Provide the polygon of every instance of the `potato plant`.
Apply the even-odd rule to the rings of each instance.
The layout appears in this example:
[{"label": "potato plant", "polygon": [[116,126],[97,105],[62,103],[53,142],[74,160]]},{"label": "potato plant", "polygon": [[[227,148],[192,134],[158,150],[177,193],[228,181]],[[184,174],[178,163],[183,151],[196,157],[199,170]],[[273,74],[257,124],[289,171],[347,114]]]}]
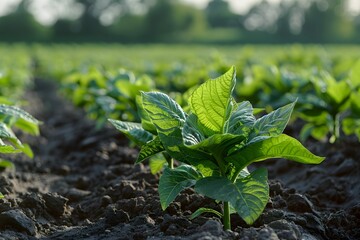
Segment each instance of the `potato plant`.
[{"label": "potato plant", "polygon": [[[224,229],[231,229],[230,216],[233,208],[247,224],[253,224],[263,211],[269,199],[269,191],[266,169],[260,168],[250,173],[247,169],[248,164],[272,158],[284,158],[302,163],[311,164],[321,163],[324,159],[311,153],[297,140],[283,133],[293,110],[295,102],[286,105],[258,119],[254,117],[252,105],[247,101],[237,103],[232,96],[236,81],[235,67],[232,67],[228,72],[218,78],[206,81],[193,92],[188,100],[191,111],[187,113],[173,100],[165,94],[158,92],[142,92],[142,104],[147,115],[142,124],[121,122],[116,120],[110,120],[114,125],[134,141],[142,144],[137,162],[140,162],[158,153],[164,152],[182,164],[175,168],[170,164],[164,170],[159,183],[159,191],[161,206],[164,211],[181,191],[187,188],[194,187],[197,193],[222,202],[223,209],[222,213],[215,212],[223,218]],[[216,212],[203,208],[193,214],[209,211]]]}]

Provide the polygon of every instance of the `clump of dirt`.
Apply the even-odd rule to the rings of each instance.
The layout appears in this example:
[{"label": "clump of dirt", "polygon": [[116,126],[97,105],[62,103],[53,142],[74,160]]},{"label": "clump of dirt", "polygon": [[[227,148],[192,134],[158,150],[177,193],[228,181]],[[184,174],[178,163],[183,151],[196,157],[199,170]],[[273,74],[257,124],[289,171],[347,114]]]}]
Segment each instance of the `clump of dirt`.
[{"label": "clump of dirt", "polygon": [[251,166],[253,169],[262,166],[269,168],[270,188],[270,200],[264,212],[253,226],[249,226],[237,215],[232,216],[232,231],[223,231],[221,220],[209,213],[190,221],[188,216],[200,207],[210,207],[220,210],[219,206],[212,200],[199,195],[190,189],[183,191],[165,212],[161,210],[157,189],[159,176],[151,174],[146,164],[133,165],[139,150],[130,146],[125,138],[110,126],[97,131],[94,123],[86,118],[85,114],[57,95],[56,85],[51,81],[37,79],[33,90],[29,92],[28,97],[30,103],[27,110],[44,122],[41,128],[41,137],[20,136],[33,146],[36,157],[32,161],[21,155],[11,157],[17,168],[3,170],[0,177],[0,190],[6,197],[0,201],[0,239],[311,239],[360,239],[360,189],[359,144],[356,139],[348,138],[341,143],[333,145],[312,141],[307,141],[307,146],[314,152],[328,158],[320,165],[311,166],[299,164],[284,160],[272,160]]}]

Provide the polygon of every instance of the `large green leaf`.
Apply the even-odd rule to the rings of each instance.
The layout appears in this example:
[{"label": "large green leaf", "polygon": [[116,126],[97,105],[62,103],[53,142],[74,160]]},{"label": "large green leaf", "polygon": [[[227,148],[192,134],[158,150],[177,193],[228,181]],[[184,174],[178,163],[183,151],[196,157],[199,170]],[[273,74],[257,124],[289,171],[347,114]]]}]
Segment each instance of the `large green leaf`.
[{"label": "large green leaf", "polygon": [[147,92],[149,93],[142,92],[142,100],[144,109],[146,110],[152,122],[156,127],[158,131],[164,134],[169,134],[173,132],[174,128],[178,128],[182,127],[184,123],[186,118],[186,114],[176,102],[167,95],[159,92]]},{"label": "large green leaf", "polygon": [[235,67],[233,67],[223,75],[215,79],[211,79],[206,82],[200,86],[193,92],[188,101],[192,112],[198,117],[200,122],[209,129],[215,133],[222,133],[225,121],[228,119],[230,111],[229,107],[231,106],[231,95],[235,85],[235,81],[236,74]]},{"label": "large green leaf", "polygon": [[156,138],[148,142],[141,146],[141,149],[137,158],[136,163],[139,163],[152,156],[161,152],[165,151],[165,149],[162,144],[158,136]]},{"label": "large green leaf", "polygon": [[187,165],[183,165],[174,169],[166,168],[160,178],[158,191],[160,196],[160,201],[162,209],[165,210],[181,191],[194,185],[195,185],[196,181],[202,177],[192,166]]},{"label": "large green leaf", "polygon": [[269,189],[267,181],[267,172],[265,168],[261,168],[256,170],[246,177],[238,180],[234,183],[225,177],[208,177],[198,180],[195,186],[195,191],[201,194],[214,199],[217,200],[229,202],[234,207],[237,212],[244,220],[249,225],[253,223],[260,215],[263,211],[268,201],[269,195]]},{"label": "large green leaf", "polygon": [[126,122],[122,121],[113,119],[108,119],[113,126],[121,132],[123,133],[130,139],[140,146],[153,139],[153,135],[149,132],[143,129],[140,123]]},{"label": "large green leaf", "polygon": [[306,164],[319,164],[326,158],[317,156],[313,154],[303,146],[300,142],[293,138],[284,134],[282,134],[276,137],[272,137],[265,140],[248,145],[241,149],[228,156],[225,160],[235,165],[237,169],[242,169],[247,166],[252,162],[261,161],[272,158],[283,158],[294,161]]},{"label": "large green leaf", "polygon": [[19,108],[18,107],[1,104],[0,107],[0,114],[1,114],[14,117],[16,118],[20,118],[25,120],[28,122],[39,124],[40,122],[28,113],[25,111]]},{"label": "large green leaf", "polygon": [[231,114],[229,119],[228,120],[225,125],[225,132],[227,133],[236,134],[234,135],[248,134],[252,128],[255,122],[255,118],[253,112],[254,111],[252,106],[250,102],[246,101],[239,103],[235,109]]},{"label": "large green leaf", "polygon": [[249,144],[252,143],[263,140],[270,137],[274,137],[280,135],[284,130],[291,116],[291,114],[295,105],[295,102],[284,106],[256,120],[253,130],[249,138]]},{"label": "large green leaf", "polygon": [[25,111],[17,107],[1,104],[0,107],[0,115],[2,115],[6,117],[11,117],[15,119],[15,126],[24,131],[34,135],[39,135],[39,128],[38,126],[41,122],[36,119],[28,113]]},{"label": "large green leaf", "polygon": [[166,94],[153,92],[142,93],[143,106],[157,130],[160,139],[168,154],[173,158],[184,163],[190,164],[200,169],[202,173],[208,174],[212,174],[212,171],[217,168],[212,161],[211,155],[204,152],[188,148],[184,146],[182,131],[186,119],[186,115],[179,105]]},{"label": "large green leaf", "polygon": [[136,98],[137,112],[141,120],[141,124],[144,130],[145,130],[155,135],[157,135],[156,127],[154,125],[151,121],[151,120],[144,108],[142,103],[142,99],[141,96],[136,96]]}]

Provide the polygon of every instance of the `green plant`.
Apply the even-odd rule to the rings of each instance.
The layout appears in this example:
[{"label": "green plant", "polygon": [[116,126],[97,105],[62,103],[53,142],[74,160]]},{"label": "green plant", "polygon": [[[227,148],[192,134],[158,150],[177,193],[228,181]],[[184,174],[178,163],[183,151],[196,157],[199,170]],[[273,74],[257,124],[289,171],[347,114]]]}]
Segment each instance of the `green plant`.
[{"label": "green plant", "polygon": [[[249,173],[246,167],[251,163],[272,158],[285,158],[302,163],[315,164],[322,162],[324,158],[316,156],[310,152],[295,139],[282,133],[291,115],[295,102],[282,107],[258,119],[254,118],[252,105],[246,101],[239,103],[235,102],[232,95],[235,84],[235,70],[233,66],[227,73],[213,80],[209,80],[196,89],[191,95],[188,101],[191,111],[188,115],[175,101],[165,94],[157,92],[142,93],[142,104],[147,115],[142,124],[126,123],[114,120],[110,120],[120,130],[124,132],[134,141],[141,140],[142,145],[137,162],[140,162],[158,153],[164,152],[181,163],[177,168],[166,167],[160,178],[159,191],[161,205],[164,211],[182,190],[194,186],[196,192],[216,200],[223,202],[223,212],[216,215],[223,216],[224,229],[231,229],[230,218],[231,209],[235,210],[248,224],[252,224],[260,215],[264,209],[269,197],[269,192],[266,169],[261,168]],[[203,212],[215,212],[206,208],[202,208],[193,214],[197,215]]]},{"label": "green plant", "polygon": [[[1,104],[0,107],[0,154],[9,154],[22,152],[31,158],[33,158],[33,153],[29,145],[25,144],[20,141],[12,130],[12,126],[33,135],[39,135],[39,126],[38,128],[40,122],[33,117],[28,113],[21,109],[17,107]],[[0,158],[0,167],[8,167],[12,166],[12,163],[6,160]],[[0,192],[0,198],[3,197]]]},{"label": "green plant", "polygon": [[140,90],[149,91],[155,88],[151,79],[145,75],[135,79],[135,76],[132,72],[121,69],[113,73],[106,72],[94,67],[90,67],[87,72],[75,72],[69,75],[61,82],[65,95],[71,98],[74,104],[75,105],[84,108],[88,116],[92,119],[96,119],[98,128],[102,127],[108,118],[117,118],[129,121],[138,121],[136,110],[136,96],[138,96]]},{"label": "green plant", "polygon": [[359,105],[358,101],[360,98],[359,92],[360,82],[360,60],[350,69],[348,76],[339,80],[335,79],[329,72],[322,71],[312,77],[311,81],[313,86],[312,91],[296,95],[299,99],[300,107],[298,110],[300,113],[300,117],[308,123],[301,129],[300,137],[303,142],[310,135],[319,140],[324,138],[330,132],[329,142],[332,143],[340,139],[341,129],[347,134],[357,133],[359,124]]}]

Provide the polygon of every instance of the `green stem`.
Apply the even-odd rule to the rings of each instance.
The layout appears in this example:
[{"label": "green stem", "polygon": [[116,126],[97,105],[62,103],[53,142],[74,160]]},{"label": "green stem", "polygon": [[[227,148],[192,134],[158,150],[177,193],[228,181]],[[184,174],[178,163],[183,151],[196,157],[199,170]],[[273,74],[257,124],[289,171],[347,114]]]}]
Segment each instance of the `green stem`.
[{"label": "green stem", "polygon": [[224,206],[223,213],[223,218],[224,230],[231,230],[230,213],[230,209],[229,202],[223,202],[223,208]]},{"label": "green stem", "polygon": [[[230,214],[230,209],[229,202],[224,201],[223,204],[223,220],[224,230],[229,230],[231,229]],[[222,160],[222,154],[220,153],[216,153],[214,154],[213,154],[218,164],[222,176],[226,176],[226,167]]]},{"label": "green stem", "polygon": [[168,166],[170,169],[174,169],[174,163],[173,159],[168,153],[164,152],[163,151],[163,156],[164,156],[168,164]]},{"label": "green stem", "polygon": [[234,174],[231,179],[231,180],[234,184],[238,176],[242,169],[246,168],[244,166],[243,168],[239,168],[239,170],[237,170]]},{"label": "green stem", "polygon": [[340,114],[336,114],[332,116],[334,124],[333,123],[333,128],[332,135],[330,139],[330,143],[334,143],[335,142],[339,139],[340,135]]}]

